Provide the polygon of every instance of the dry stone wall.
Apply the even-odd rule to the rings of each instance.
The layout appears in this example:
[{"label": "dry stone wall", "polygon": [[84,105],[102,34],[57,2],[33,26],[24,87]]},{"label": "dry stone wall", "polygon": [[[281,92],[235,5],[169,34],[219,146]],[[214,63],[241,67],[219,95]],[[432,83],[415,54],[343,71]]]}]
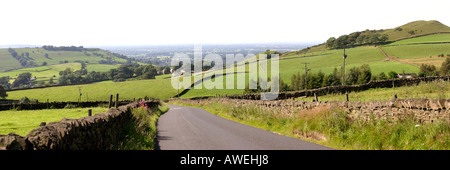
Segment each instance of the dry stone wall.
[{"label": "dry stone wall", "polygon": [[[443,81],[450,81],[450,76],[433,76],[431,77],[425,77],[406,79],[396,79],[388,80],[372,81],[368,83],[360,85],[353,85],[335,86],[331,86],[308,90],[291,92],[283,92],[278,94],[278,99],[280,100],[306,96],[309,97],[315,94],[319,96],[329,94],[343,94],[347,92],[355,92],[367,90],[373,88],[388,88],[404,86],[418,85],[420,82]],[[261,96],[258,92],[258,94],[231,95],[227,95],[226,98],[236,99],[261,100]]]},{"label": "dry stone wall", "polygon": [[[21,150],[104,150],[115,149],[124,136],[124,127],[128,122],[133,121],[134,117],[132,115],[131,110],[132,106],[138,105],[137,101],[126,105],[110,109],[105,113],[99,113],[92,116],[83,117],[78,119],[68,119],[64,118],[58,122],[52,122],[31,131],[25,138],[18,135],[11,133],[8,135],[0,135],[0,147],[5,147],[2,149]],[[154,107],[160,104],[159,101],[148,101],[147,104],[150,107]]]},{"label": "dry stone wall", "polygon": [[[52,108],[54,109],[58,109],[66,107],[68,105],[72,105],[78,107],[96,107],[100,105],[106,105],[110,102],[104,101],[92,101],[88,102],[53,102],[45,103],[47,102],[42,103],[38,102],[39,103],[20,103],[4,104],[0,104],[0,111],[5,110],[17,109],[20,110],[33,110],[48,109]],[[132,101],[119,101],[119,106],[128,104]]]},{"label": "dry stone wall", "polygon": [[278,100],[274,101],[254,100],[228,99],[229,98],[213,98],[209,99],[198,100],[178,99],[174,99],[170,101],[192,104],[193,105],[207,105],[212,102],[219,102],[225,104],[229,104],[234,107],[250,105],[255,105],[262,108],[275,110],[280,113],[289,115],[298,113],[301,111],[309,110],[320,107],[331,108],[341,108],[352,118],[356,119],[369,120],[373,118],[378,119],[390,120],[394,121],[408,117],[412,117],[419,123],[430,123],[441,120],[450,122],[450,99],[442,99],[438,100],[430,99],[393,99],[389,101],[357,102],[335,101],[316,102],[296,101],[288,101]]}]

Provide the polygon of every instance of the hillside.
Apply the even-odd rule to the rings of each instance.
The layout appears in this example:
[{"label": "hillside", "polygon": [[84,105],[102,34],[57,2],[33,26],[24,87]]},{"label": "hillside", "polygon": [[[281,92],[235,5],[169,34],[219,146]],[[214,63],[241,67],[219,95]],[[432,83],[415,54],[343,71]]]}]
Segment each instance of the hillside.
[{"label": "hillside", "polygon": [[[432,20],[428,21],[415,21],[393,28],[377,30],[371,30],[367,29],[363,31],[359,31],[351,33],[347,35],[343,35],[339,37],[331,37],[323,43],[310,47],[296,51],[287,52],[282,54],[281,57],[302,54],[313,52],[324,51],[331,48],[326,44],[330,42],[334,48],[342,49],[345,45],[348,49],[348,47],[352,47],[364,45],[372,45],[389,43],[398,41],[403,40],[425,36],[432,34],[440,34],[444,33],[443,39],[447,40],[448,33],[450,33],[450,27],[443,24],[438,21]],[[440,37],[440,35],[433,37],[434,42],[436,41],[436,37]],[[427,41],[420,39],[416,42],[422,42]],[[382,36],[386,36],[387,39],[383,39]]]},{"label": "hillside", "polygon": [[13,70],[42,66],[68,63],[81,62],[89,63],[94,64],[113,64],[126,63],[127,61],[125,56],[109,52],[101,49],[93,48],[74,47],[72,48],[55,47],[51,46],[44,46],[44,48],[20,48],[4,49],[0,49],[0,68],[0,72],[5,72]]},{"label": "hillside", "polygon": [[382,34],[387,34],[389,37],[389,41],[395,41],[403,39],[411,38],[425,35],[439,33],[443,33],[445,32],[450,33],[450,27],[447,26],[443,24],[438,21],[432,20],[428,21],[414,21],[398,27],[381,31]]}]

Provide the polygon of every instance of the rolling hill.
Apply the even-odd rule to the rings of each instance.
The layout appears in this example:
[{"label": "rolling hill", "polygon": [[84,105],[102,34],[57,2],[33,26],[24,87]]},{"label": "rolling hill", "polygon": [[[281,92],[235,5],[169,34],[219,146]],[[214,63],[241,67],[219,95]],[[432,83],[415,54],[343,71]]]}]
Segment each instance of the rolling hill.
[{"label": "rolling hill", "polygon": [[[350,37],[354,35],[362,36],[366,36],[368,38],[372,34],[378,34],[382,35],[385,34],[389,38],[385,41],[389,43],[394,43],[397,41],[412,39],[419,37],[431,35],[436,34],[432,41],[436,41],[436,37],[443,37],[443,39],[437,41],[448,41],[448,34],[450,34],[450,27],[443,24],[438,21],[431,20],[429,21],[415,21],[393,28],[377,30],[371,30],[367,29],[362,31],[359,31],[348,34]],[[324,51],[329,49],[326,44],[326,41],[324,43],[296,51],[287,52],[282,54],[281,57],[286,56],[302,54],[320,51]],[[428,40],[423,39],[417,39],[419,43],[426,42]],[[442,33],[445,36],[441,36]],[[359,43],[355,45],[360,45]]]},{"label": "rolling hill", "polygon": [[[345,50],[348,56],[346,60],[346,73],[353,67],[359,67],[364,64],[369,64],[373,76],[382,72],[386,73],[393,71],[400,73],[419,73],[419,64],[426,63],[431,63],[435,65],[439,68],[445,57],[438,57],[438,55],[443,55],[447,56],[450,52],[450,33],[444,33],[450,30],[450,28],[436,21],[416,21],[391,29],[383,30],[379,30],[399,39],[383,45],[362,45]],[[323,44],[293,52],[282,53],[280,57],[280,77],[287,84],[291,84],[291,76],[297,73],[304,74],[304,67],[303,63],[307,62],[311,73],[316,73],[320,71],[326,74],[331,74],[334,68],[341,69],[343,49],[329,49]],[[158,79],[146,81],[139,80],[121,83],[105,82],[101,82],[90,85],[83,85],[86,90],[90,90],[88,98],[101,100],[111,92],[101,92],[97,89],[104,89],[122,87],[120,88],[128,87],[119,92],[133,94],[142,97],[141,92],[137,93],[138,89],[145,89],[143,94],[156,98],[167,99],[177,94],[177,91],[171,87],[170,79]],[[19,99],[24,96],[28,96],[34,98],[49,98],[52,100],[70,100],[72,101],[77,99],[75,93],[62,98],[65,88],[78,89],[73,87],[53,87],[42,89],[33,89],[10,92],[9,99]],[[222,95],[229,94],[242,94],[244,89],[194,89],[188,91],[183,97],[212,96],[218,94]],[[83,53],[77,52],[78,57],[62,57],[61,59],[74,61],[81,58],[88,59],[90,63],[103,59],[93,56],[91,51],[87,51],[92,56],[88,57]],[[237,75],[244,74],[248,77],[248,73],[236,73],[233,78],[237,81]],[[2,49],[0,53],[2,55],[8,54],[8,50]],[[414,29],[414,35],[408,35],[403,32],[413,31]],[[58,53],[53,52],[54,59],[58,58]],[[123,97],[130,99],[135,96],[131,95]],[[24,51],[33,49],[22,49],[17,51]],[[36,49],[36,61],[39,56]],[[206,78],[210,73],[202,75]],[[400,32],[398,28],[403,28]],[[30,54],[30,58],[35,56]]]},{"label": "rolling hill", "polygon": [[26,68],[41,66],[61,64],[68,63],[80,62],[84,62],[94,64],[109,64],[126,63],[127,61],[126,56],[121,55],[113,53],[103,50],[95,48],[85,48],[75,47],[75,49],[68,49],[56,47],[50,48],[48,46],[45,48],[20,48],[4,49],[0,49],[0,68],[0,72],[4,72]]},{"label": "rolling hill", "polygon": [[444,33],[450,33],[450,27],[447,26],[443,24],[438,21],[432,20],[428,21],[414,21],[398,27],[381,31],[382,34],[387,34],[389,37],[389,41],[397,41],[399,40],[411,38],[418,37],[431,34]]}]

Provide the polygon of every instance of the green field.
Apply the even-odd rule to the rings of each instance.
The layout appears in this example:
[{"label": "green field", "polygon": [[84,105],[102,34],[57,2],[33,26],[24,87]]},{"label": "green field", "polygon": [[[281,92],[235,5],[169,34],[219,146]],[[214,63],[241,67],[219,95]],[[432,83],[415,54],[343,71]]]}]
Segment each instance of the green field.
[{"label": "green field", "polygon": [[445,42],[450,42],[450,33],[448,34],[438,34],[430,35],[414,38],[397,41],[389,44],[387,45],[402,45],[406,44],[423,43],[428,43]]},{"label": "green field", "polygon": [[441,54],[445,55],[450,54],[450,44],[416,44],[412,45],[390,46],[385,46],[381,47],[383,50],[391,56],[393,56],[397,57],[401,59],[414,59],[430,57],[435,57]]},{"label": "green field", "polygon": [[87,116],[88,113],[88,109],[92,109],[92,114],[103,113],[109,109],[107,108],[94,107],[96,108],[86,108],[64,109],[55,109],[33,110],[29,110],[17,111],[13,110],[5,111],[0,111],[0,134],[5,135],[11,132],[15,133],[22,136],[26,136],[31,130],[38,128],[41,122],[46,122],[46,123],[59,121],[63,118],[74,119]]},{"label": "green field", "polygon": [[6,70],[8,70],[22,68],[22,67],[18,61],[14,58],[11,55],[8,51],[7,49],[0,49],[0,72],[2,72]]},{"label": "green field", "polygon": [[14,91],[8,92],[8,95],[7,99],[11,99],[18,100],[26,96],[31,99],[37,99],[40,101],[45,101],[49,98],[49,101],[78,101],[79,97],[79,88],[81,88],[82,97],[82,101],[108,101],[111,94],[119,93],[120,97],[120,100],[132,100],[135,98],[144,98],[145,96],[165,100],[177,94],[177,90],[171,87],[171,79],[153,79],[149,80],[140,80],[120,82],[105,81],[91,84],[65,86],[44,88],[40,89],[33,89]]},{"label": "green field", "polygon": [[[7,72],[0,72],[0,77],[9,76],[10,78],[10,83],[13,83],[15,79],[18,75],[22,73],[29,72],[32,74],[32,77],[36,77],[36,82],[47,82],[53,77],[55,83],[56,83],[60,75],[59,74],[60,71],[64,71],[67,67],[68,68],[72,69],[72,71],[80,70],[81,68],[81,63],[67,63],[63,64],[60,64],[44,66],[39,67],[27,68],[20,69]],[[86,68],[89,72],[93,71],[100,72],[105,72],[110,70],[111,69],[119,67],[120,65],[97,64],[88,64],[87,63]]]},{"label": "green field", "polygon": [[[290,84],[292,75],[298,72],[304,75],[304,65],[301,63],[308,62],[308,69],[312,70],[308,73],[315,73],[321,71],[326,74],[331,74],[334,68],[341,69],[342,65],[342,60],[343,50],[325,50],[327,51],[314,52],[298,55],[294,55],[285,57],[281,57],[279,62],[280,76],[285,83]],[[385,61],[386,57],[382,54],[380,50],[372,46],[363,46],[345,50],[348,56],[346,60],[346,71],[353,67],[359,67],[364,64],[369,64],[371,70],[374,75],[384,72],[394,71],[400,73],[404,72],[409,73],[415,73],[419,72],[419,68],[415,65],[393,61]],[[208,89],[204,88],[200,89],[195,89],[201,85],[197,85],[181,97],[183,98],[188,98],[202,96],[214,96],[218,94],[222,95],[243,94],[244,90],[242,89]],[[248,73],[239,73],[247,75],[246,76],[245,82],[248,83]],[[238,81],[237,77],[235,74],[234,82]],[[204,74],[205,77],[213,73]],[[248,66],[243,70],[248,71]],[[237,67],[244,67],[242,64]],[[224,77],[224,84],[226,80]],[[270,65],[269,61],[268,65]]]},{"label": "green field", "polygon": [[[381,30],[381,34],[386,34],[389,36],[389,40],[391,41],[395,41],[401,39],[414,37],[427,34],[441,32],[450,32],[450,28],[447,26],[443,24],[438,21],[432,20],[428,21],[414,21],[395,28],[390,29],[386,29],[382,31]],[[411,35],[410,31],[414,31],[413,35],[412,33]]]},{"label": "green field", "polygon": [[[48,65],[60,64],[60,61],[64,62],[66,59],[68,62],[83,61],[88,61],[88,63],[98,63],[98,61],[102,60],[106,60],[106,57],[112,57],[114,61],[122,62],[126,62],[126,60],[121,58],[116,57],[107,52],[103,50],[91,51],[49,51],[42,48],[18,48],[14,50],[19,54],[28,52],[30,54],[29,57],[31,57],[35,63],[40,64],[44,62],[48,62]],[[45,54],[48,54],[48,57],[45,57]],[[98,55],[103,55],[103,57],[97,56]],[[6,50],[7,52],[7,49],[0,49],[2,50]],[[96,53],[97,55],[94,54]]]},{"label": "green field", "polygon": [[[308,69],[311,69],[311,73],[318,72],[320,69],[323,73],[328,74],[332,73],[333,69],[336,68],[339,70],[343,64],[343,50],[328,50],[320,52],[307,53],[303,55],[297,55],[291,56],[284,58],[280,58],[280,76],[286,83],[290,84],[290,79],[292,75],[298,72],[302,74],[304,73],[304,67],[303,62],[308,62]],[[364,46],[348,49],[346,51],[347,57],[345,62],[346,66],[346,71],[353,67],[359,67],[364,64],[369,64],[371,70],[374,75],[384,72],[386,73],[390,71],[402,72],[404,69],[406,73],[413,72],[417,73],[419,70],[419,68],[413,65],[404,63],[400,63],[395,61],[385,61],[386,57],[385,57],[380,50],[375,47],[371,46]]]},{"label": "green field", "polygon": [[[370,89],[365,91],[359,92],[349,92],[349,101],[359,101],[363,102],[372,101],[387,101],[393,98],[394,94],[398,96],[398,98],[404,99],[409,98],[417,98],[440,99],[446,99],[450,98],[450,82],[432,82],[428,83],[422,82],[416,86],[409,86],[390,88],[380,88]],[[345,101],[346,99],[345,94],[328,94],[330,95],[319,96],[319,101]],[[311,101],[315,98],[311,97],[306,98],[296,98],[296,100]]]}]

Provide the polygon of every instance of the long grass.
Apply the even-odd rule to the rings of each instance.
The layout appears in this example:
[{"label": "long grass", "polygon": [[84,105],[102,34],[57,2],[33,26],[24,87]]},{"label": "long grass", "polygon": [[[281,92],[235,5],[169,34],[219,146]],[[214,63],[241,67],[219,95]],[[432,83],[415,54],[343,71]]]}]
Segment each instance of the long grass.
[{"label": "long grass", "polygon": [[155,107],[151,107],[147,108],[141,107],[133,108],[132,112],[134,120],[125,125],[124,132],[125,135],[123,140],[118,149],[125,150],[155,150],[155,140],[157,135],[156,124],[160,116],[161,115],[169,110],[169,106],[163,102],[162,105]]},{"label": "long grass", "polygon": [[[446,99],[450,98],[450,82],[446,81],[435,81],[433,82],[421,82],[417,85],[391,88],[377,88],[359,92],[349,92],[349,101],[360,101],[364,102],[371,101],[386,101],[392,99],[396,94],[398,98],[417,98],[440,99]],[[319,101],[345,101],[346,99],[345,94],[327,94],[329,95],[319,96]],[[296,98],[296,100],[307,101],[311,101],[315,98],[311,97],[305,98]]]}]

